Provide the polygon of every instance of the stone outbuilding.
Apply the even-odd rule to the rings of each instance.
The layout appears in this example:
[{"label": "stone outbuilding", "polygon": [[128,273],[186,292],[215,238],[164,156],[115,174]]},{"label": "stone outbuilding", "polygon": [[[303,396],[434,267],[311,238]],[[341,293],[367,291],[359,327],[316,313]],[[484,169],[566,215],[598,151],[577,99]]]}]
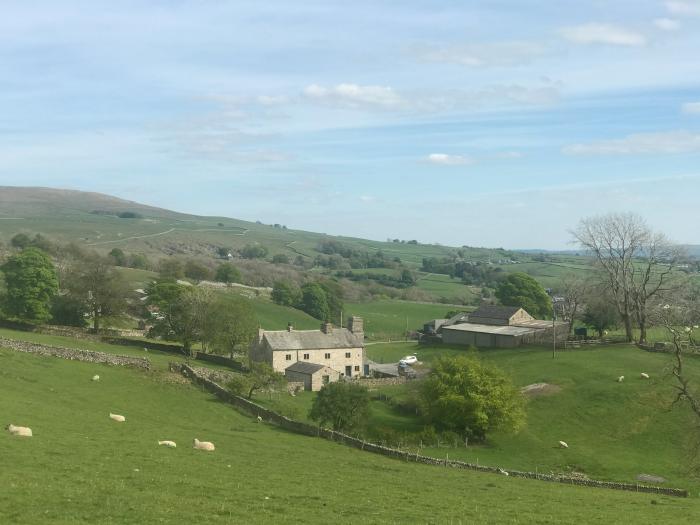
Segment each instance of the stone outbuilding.
[{"label": "stone outbuilding", "polygon": [[[347,328],[338,328],[329,323],[322,324],[320,330],[295,330],[290,324],[286,330],[272,331],[259,330],[258,336],[251,346],[250,356],[255,361],[268,362],[277,372],[284,373],[291,366],[297,363],[304,363],[321,365],[337,372],[339,377],[347,377],[364,376],[369,374],[369,366],[366,361],[365,355],[363,321],[358,317],[352,317],[348,320]],[[334,374],[327,374],[332,378]]]},{"label": "stone outbuilding", "polygon": [[526,344],[550,344],[556,336],[557,343],[562,343],[568,338],[568,323],[555,321],[537,320],[520,307],[486,305],[469,314],[460,314],[449,320],[440,327],[439,331],[445,344],[463,345],[470,345],[482,348],[492,347],[501,348],[511,348]]},{"label": "stone outbuilding", "polygon": [[304,383],[304,390],[318,391],[326,384],[340,380],[340,373],[330,367],[318,364],[300,361],[286,368],[284,373],[287,381]]}]

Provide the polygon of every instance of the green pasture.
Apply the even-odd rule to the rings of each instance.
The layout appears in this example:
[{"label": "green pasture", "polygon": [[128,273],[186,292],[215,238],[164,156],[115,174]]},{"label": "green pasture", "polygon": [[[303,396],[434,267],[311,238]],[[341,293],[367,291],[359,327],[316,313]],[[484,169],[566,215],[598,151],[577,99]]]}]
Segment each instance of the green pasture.
[{"label": "green pasture", "polygon": [[[697,498],[684,499],[570,486],[413,464],[378,456],[319,439],[292,434],[247,417],[175,376],[29,355],[0,349],[0,412],[3,422],[32,427],[33,438],[20,438],[1,432],[0,506],[3,524],[65,523],[302,523],[541,523],[554,524],[590,522],[695,523],[699,510]],[[214,442],[217,450],[211,454],[190,448],[193,437]],[[108,418],[109,411],[125,415],[126,423],[115,423]],[[176,440],[176,450],[157,446],[157,440]],[[98,383],[89,380],[96,372],[102,377]]]}]

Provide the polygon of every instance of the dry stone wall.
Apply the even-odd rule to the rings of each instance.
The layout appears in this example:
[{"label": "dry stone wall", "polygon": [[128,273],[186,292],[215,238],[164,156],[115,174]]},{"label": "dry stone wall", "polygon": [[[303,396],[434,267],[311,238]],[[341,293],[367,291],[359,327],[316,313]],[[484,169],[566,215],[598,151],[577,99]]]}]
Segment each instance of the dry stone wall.
[{"label": "dry stone wall", "polygon": [[101,352],[46,345],[3,338],[0,338],[0,347],[16,351],[60,358],[64,359],[106,364],[114,366],[122,366],[146,369],[150,369],[150,361],[145,358],[132,357],[105,353]]},{"label": "dry stone wall", "polygon": [[189,366],[171,363],[171,370],[179,370],[184,375],[221,399],[249,414],[293,432],[309,436],[316,436],[348,446],[407,461],[444,467],[494,473],[524,478],[582,486],[648,493],[680,497],[688,497],[688,490],[682,489],[661,487],[642,484],[601,481],[575,477],[510,470],[451,460],[424,456],[406,451],[383,446],[369,442],[335,431],[314,426],[288,418],[248,400],[233,394],[216,383],[201,376]]}]

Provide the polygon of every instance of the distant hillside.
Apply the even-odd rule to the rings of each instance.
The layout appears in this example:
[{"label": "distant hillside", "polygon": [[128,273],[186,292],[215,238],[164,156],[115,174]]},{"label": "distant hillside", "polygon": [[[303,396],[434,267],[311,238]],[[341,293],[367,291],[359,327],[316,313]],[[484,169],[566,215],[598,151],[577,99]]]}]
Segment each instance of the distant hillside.
[{"label": "distant hillside", "polygon": [[[292,258],[299,256],[311,258],[319,254],[314,250],[319,242],[330,237],[324,234],[289,229],[282,225],[267,225],[223,217],[204,217],[175,212],[97,193],[47,188],[0,186],[0,241],[8,242],[15,233],[41,234],[62,242],[77,242],[106,252],[114,247],[156,255],[178,254],[189,255],[212,255],[218,246],[236,249],[252,243],[259,243],[268,248],[270,255],[283,253]],[[424,257],[443,257],[455,252],[455,248],[436,245],[425,245],[402,242],[382,242],[346,237],[331,237],[355,249],[365,251],[381,250],[387,255],[400,259],[417,267]],[[469,257],[480,260],[502,259],[505,251],[479,248],[470,248],[465,250]]]}]

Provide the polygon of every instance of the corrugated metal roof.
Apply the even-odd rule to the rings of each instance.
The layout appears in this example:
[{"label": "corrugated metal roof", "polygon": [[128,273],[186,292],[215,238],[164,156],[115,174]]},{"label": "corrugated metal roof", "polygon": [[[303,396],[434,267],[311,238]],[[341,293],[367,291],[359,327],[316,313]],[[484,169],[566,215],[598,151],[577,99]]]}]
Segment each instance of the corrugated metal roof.
[{"label": "corrugated metal roof", "polygon": [[358,348],[364,345],[363,338],[355,334],[344,328],[333,328],[328,334],[318,330],[298,331],[274,331],[264,332],[263,336],[267,341],[273,351],[280,350],[302,350],[325,349],[337,349]]},{"label": "corrugated metal roof", "polygon": [[320,364],[312,363],[308,362],[298,361],[285,369],[285,371],[290,371],[298,373],[308,374],[310,375],[326,367]]},{"label": "corrugated metal roof", "polygon": [[443,326],[442,328],[443,332],[447,330],[453,331],[459,331],[502,335],[513,336],[519,336],[541,331],[542,328],[518,326],[506,325],[490,325],[471,323],[463,323],[447,327]]}]

